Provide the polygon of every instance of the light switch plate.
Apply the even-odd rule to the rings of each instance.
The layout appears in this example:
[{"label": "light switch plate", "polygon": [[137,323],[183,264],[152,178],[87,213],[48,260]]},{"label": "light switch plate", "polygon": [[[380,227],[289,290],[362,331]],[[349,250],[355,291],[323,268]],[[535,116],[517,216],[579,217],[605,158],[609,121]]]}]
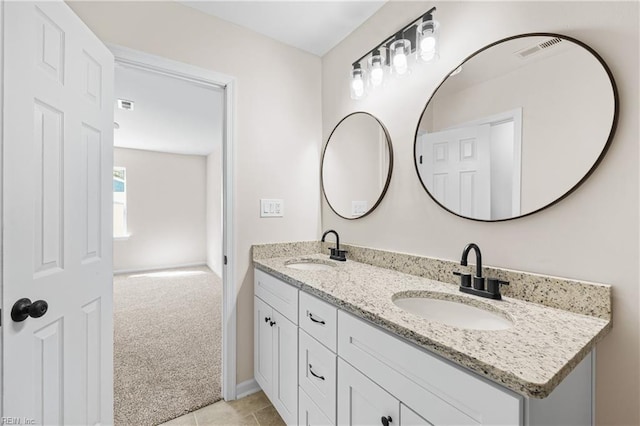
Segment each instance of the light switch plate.
[{"label": "light switch plate", "polygon": [[260,217],[284,217],[284,205],[282,199],[260,199]]}]

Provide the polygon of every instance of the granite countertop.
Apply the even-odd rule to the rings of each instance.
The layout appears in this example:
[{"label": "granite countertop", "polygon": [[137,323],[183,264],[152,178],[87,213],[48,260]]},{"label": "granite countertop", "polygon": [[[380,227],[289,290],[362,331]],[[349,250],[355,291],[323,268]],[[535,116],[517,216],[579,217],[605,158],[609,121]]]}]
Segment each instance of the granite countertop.
[{"label": "granite countertop", "polygon": [[[454,285],[349,260],[345,262],[330,261],[323,253],[294,257],[289,256],[253,260],[257,268],[277,277],[348,312],[373,323],[430,351],[523,395],[536,398],[545,398],[562,381],[611,329],[611,320],[573,313],[517,299],[504,297],[500,302],[461,293]],[[448,300],[465,299],[468,303],[497,313],[512,320],[514,324],[510,329],[488,331],[457,328],[428,320],[400,309],[392,301],[392,297],[399,292],[416,295],[422,292],[436,292],[438,297]],[[330,270],[315,271],[297,270],[287,267],[286,263],[304,259],[320,262],[330,262],[336,266]]]}]

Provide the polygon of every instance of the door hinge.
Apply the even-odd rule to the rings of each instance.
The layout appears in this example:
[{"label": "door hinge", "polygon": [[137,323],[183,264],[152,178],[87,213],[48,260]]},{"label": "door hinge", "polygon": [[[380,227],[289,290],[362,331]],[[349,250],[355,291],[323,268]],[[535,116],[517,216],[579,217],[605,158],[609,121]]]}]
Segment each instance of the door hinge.
[{"label": "door hinge", "polygon": [[227,257],[225,254],[223,257],[223,261],[224,265],[227,265]]}]

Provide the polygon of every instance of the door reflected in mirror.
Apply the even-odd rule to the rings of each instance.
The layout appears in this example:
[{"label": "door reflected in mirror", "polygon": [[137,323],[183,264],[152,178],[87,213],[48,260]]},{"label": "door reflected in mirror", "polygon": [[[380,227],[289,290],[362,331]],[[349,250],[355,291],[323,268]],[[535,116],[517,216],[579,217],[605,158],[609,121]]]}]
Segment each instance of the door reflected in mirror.
[{"label": "door reflected in mirror", "polygon": [[527,215],[542,209],[562,199],[582,183],[604,156],[613,135],[617,118],[617,95],[614,81],[605,63],[592,49],[577,40],[554,34],[525,34],[500,41],[481,49],[452,71],[435,92],[425,108],[416,132],[414,157],[418,175],[425,189],[438,204],[457,215],[475,220],[492,221],[506,220]]},{"label": "door reflected in mirror", "polygon": [[338,215],[346,219],[356,219],[371,213],[379,204],[384,196],[391,178],[393,159],[393,150],[387,130],[377,118],[366,112],[355,112],[343,118],[333,130],[326,144],[322,159],[321,178],[323,193],[331,209]]}]

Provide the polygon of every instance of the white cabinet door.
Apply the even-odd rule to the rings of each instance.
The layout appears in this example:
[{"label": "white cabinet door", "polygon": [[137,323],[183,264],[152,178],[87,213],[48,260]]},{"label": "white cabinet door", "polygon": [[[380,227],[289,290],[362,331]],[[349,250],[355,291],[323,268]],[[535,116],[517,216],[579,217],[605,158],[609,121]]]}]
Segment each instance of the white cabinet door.
[{"label": "white cabinet door", "polygon": [[384,417],[390,426],[399,425],[399,401],[340,358],[338,358],[338,396],[337,425],[385,425]]},{"label": "white cabinet door", "polygon": [[273,335],[271,322],[273,322],[273,312],[272,308],[259,298],[254,296],[254,375],[256,380],[266,394],[270,395],[273,381]]},{"label": "white cabinet door", "polygon": [[298,426],[318,426],[333,425],[334,423],[328,419],[319,407],[311,399],[302,388],[299,388],[299,417]]},{"label": "white cabinet door", "polygon": [[273,328],[273,387],[270,399],[284,421],[289,425],[296,424],[298,417],[298,327],[274,309],[273,312],[273,319],[274,323]]},{"label": "white cabinet door", "polygon": [[[113,95],[113,55],[64,2],[2,1],[0,15],[4,49],[1,82],[4,89],[2,119],[2,229],[2,350],[3,378],[1,400],[3,420],[19,419],[30,424],[109,424],[113,422],[112,229]],[[41,318],[34,309],[29,318],[10,314],[17,301],[24,299],[47,301],[49,310]]]},{"label": "white cabinet door", "polygon": [[400,425],[403,426],[434,426],[434,425],[403,404],[401,404],[400,411]]}]

